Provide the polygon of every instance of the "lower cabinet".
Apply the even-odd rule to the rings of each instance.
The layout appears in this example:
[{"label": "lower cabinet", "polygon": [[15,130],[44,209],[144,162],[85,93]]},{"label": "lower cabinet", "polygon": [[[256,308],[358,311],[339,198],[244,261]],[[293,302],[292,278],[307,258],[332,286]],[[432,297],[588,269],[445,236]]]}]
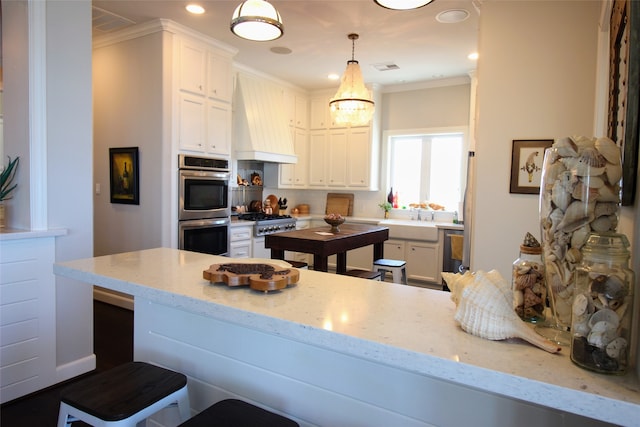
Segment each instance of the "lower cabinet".
[{"label": "lower cabinet", "polygon": [[229,227],[229,237],[230,245],[229,252],[229,256],[233,258],[247,258],[251,257],[252,250],[251,246],[252,230],[252,226],[241,226],[239,227]]},{"label": "lower cabinet", "polygon": [[[293,252],[289,251],[285,251],[285,260],[289,260],[301,262],[304,262],[310,265],[312,262],[312,255],[305,253]],[[311,219],[304,219],[296,221],[296,230],[306,229],[310,228],[311,224]]]},{"label": "lower cabinet", "polygon": [[402,240],[387,240],[384,245],[384,257],[390,259],[405,260],[408,279],[416,280],[433,283],[440,283],[441,279],[441,266],[442,264],[440,246],[439,242],[410,241]]}]

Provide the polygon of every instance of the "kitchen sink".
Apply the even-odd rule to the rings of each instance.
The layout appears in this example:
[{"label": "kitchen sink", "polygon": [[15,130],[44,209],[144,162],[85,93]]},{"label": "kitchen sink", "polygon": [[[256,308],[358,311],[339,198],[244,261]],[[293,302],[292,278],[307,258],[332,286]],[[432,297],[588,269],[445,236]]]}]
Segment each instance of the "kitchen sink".
[{"label": "kitchen sink", "polygon": [[387,219],[379,222],[378,225],[384,226],[389,228],[389,237],[393,239],[394,238],[427,241],[438,241],[438,230],[436,223],[432,222],[409,220]]}]

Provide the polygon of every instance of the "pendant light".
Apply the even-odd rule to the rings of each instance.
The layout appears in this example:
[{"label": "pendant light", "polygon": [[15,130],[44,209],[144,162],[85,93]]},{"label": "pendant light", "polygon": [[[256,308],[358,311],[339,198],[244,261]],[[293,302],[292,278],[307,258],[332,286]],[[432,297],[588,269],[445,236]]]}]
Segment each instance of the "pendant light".
[{"label": "pendant light", "polygon": [[399,10],[407,10],[416,9],[424,6],[434,1],[435,0],[374,0],[375,3],[383,7],[388,9]]},{"label": "pendant light", "polygon": [[329,103],[331,115],[335,124],[349,124],[353,126],[365,125],[370,121],[374,111],[374,103],[368,90],[364,84],[360,67],[358,62],[354,58],[355,41],[359,38],[358,34],[351,33],[347,36],[352,42],[352,59],[347,62],[347,67],[341,81],[340,87]]},{"label": "pendant light", "polygon": [[277,39],[283,35],[284,29],[281,17],[275,7],[265,0],[246,0],[235,9],[230,25],[231,31],[236,35],[242,38],[254,41],[268,41]]}]

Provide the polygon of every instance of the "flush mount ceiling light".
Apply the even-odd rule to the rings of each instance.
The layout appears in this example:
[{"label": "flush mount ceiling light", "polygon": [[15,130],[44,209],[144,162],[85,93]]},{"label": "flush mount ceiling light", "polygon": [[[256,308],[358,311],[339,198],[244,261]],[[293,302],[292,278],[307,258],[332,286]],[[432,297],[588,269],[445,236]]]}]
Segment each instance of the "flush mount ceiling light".
[{"label": "flush mount ceiling light", "polygon": [[435,0],[374,0],[375,3],[383,7],[388,9],[399,10],[407,10],[416,9],[424,6],[434,1]]},{"label": "flush mount ceiling light", "polygon": [[197,4],[188,4],[185,8],[187,11],[193,14],[200,15],[198,14],[203,14],[205,11],[205,9],[201,6]]},{"label": "flush mount ceiling light", "polygon": [[354,58],[355,41],[359,38],[358,34],[351,33],[347,36],[352,42],[352,59],[347,62],[347,67],[341,81],[340,87],[329,103],[331,115],[335,123],[340,124],[349,124],[354,126],[365,125],[370,121],[374,111],[374,103],[368,90],[364,84],[360,67],[358,63]]},{"label": "flush mount ceiling light", "polygon": [[268,41],[277,39],[283,35],[284,29],[281,17],[277,10],[268,2],[264,0],[246,0],[235,9],[230,26],[231,31],[236,35],[242,38],[255,41]]}]

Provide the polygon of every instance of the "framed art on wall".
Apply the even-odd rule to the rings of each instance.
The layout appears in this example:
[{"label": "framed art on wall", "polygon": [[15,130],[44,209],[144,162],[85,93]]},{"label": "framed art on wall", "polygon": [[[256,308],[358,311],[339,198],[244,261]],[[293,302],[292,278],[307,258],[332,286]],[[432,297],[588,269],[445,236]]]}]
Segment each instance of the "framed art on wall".
[{"label": "framed art on wall", "polygon": [[510,188],[510,193],[523,194],[539,194],[540,188],[542,166],[544,158],[544,150],[553,144],[553,139],[542,139],[540,140],[513,140]]},{"label": "framed art on wall", "polygon": [[138,155],[138,147],[129,147],[125,148],[109,148],[110,192],[110,203],[131,204],[139,205],[139,178]]}]

